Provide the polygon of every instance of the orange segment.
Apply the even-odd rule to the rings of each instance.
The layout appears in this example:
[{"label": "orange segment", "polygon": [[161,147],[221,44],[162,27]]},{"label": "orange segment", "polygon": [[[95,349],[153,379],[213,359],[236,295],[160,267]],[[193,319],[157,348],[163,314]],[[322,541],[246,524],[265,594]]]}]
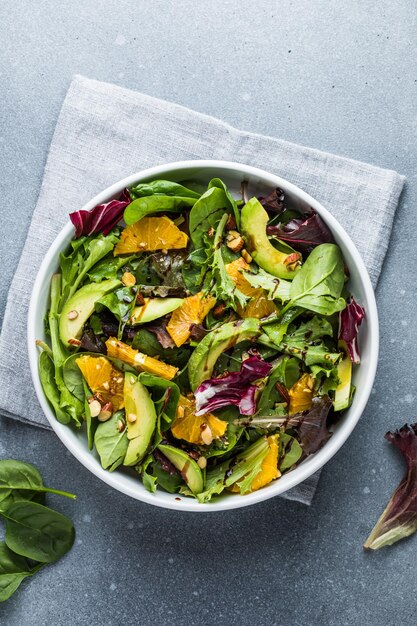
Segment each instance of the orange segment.
[{"label": "orange segment", "polygon": [[99,393],[102,397],[104,402],[111,402],[115,411],[124,406],[123,392],[124,382],[124,375],[118,370],[103,356],[93,357],[94,356],[83,355],[75,360],[81,372],[89,387],[94,394]]},{"label": "orange segment", "polygon": [[293,414],[308,410],[311,408],[313,396],[313,389],[314,381],[312,376],[306,373],[302,375],[300,379],[293,385],[289,392],[290,399],[289,410],[289,414]]},{"label": "orange segment", "polygon": [[216,303],[216,299],[211,296],[204,297],[203,291],[192,296],[185,298],[181,306],[174,311],[167,326],[167,330],[177,347],[181,346],[189,339],[191,326],[194,324],[201,324],[204,320],[206,316]]},{"label": "orange segment", "polygon": [[226,431],[227,426],[227,422],[221,420],[209,413],[201,416],[195,416],[196,409],[195,405],[195,401],[189,399],[183,396],[180,396],[177,412],[177,416],[175,421],[170,428],[172,433],[177,439],[181,439],[194,444],[204,445],[204,442],[201,437],[205,424],[210,428],[210,432],[213,439],[223,436]]},{"label": "orange segment", "polygon": [[167,364],[155,358],[146,355],[117,339],[111,336],[106,342],[107,353],[110,357],[119,359],[135,368],[139,371],[143,371],[165,379],[170,380],[175,377],[176,373],[178,372],[178,368]]},{"label": "orange segment", "polygon": [[277,434],[268,437],[269,450],[261,465],[261,470],[252,482],[251,489],[253,491],[257,490],[265,486],[277,478],[281,475],[278,469],[278,439],[279,435]]},{"label": "orange segment", "polygon": [[240,258],[226,265],[226,270],[230,277],[236,285],[237,289],[250,298],[250,300],[244,308],[239,307],[238,312],[242,318],[252,317],[260,319],[276,312],[277,308],[273,302],[267,298],[267,294],[264,289],[252,287],[249,282],[244,276],[242,272],[245,270],[249,270],[249,266],[241,256]]},{"label": "orange segment", "polygon": [[130,253],[175,249],[181,249],[186,247],[188,243],[188,236],[177,227],[172,220],[165,216],[163,217],[145,217],[133,224],[127,227],[122,231],[120,240],[114,250],[114,256]]}]

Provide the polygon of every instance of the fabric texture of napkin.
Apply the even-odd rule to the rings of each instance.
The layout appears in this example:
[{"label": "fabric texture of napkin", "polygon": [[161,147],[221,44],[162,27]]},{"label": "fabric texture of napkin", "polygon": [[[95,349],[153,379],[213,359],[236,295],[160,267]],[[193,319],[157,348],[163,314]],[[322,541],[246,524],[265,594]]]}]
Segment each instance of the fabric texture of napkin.
[{"label": "fabric texture of napkin", "polygon": [[[393,219],[405,178],[395,172],[269,137],[238,130],[218,120],[180,106],[113,85],[75,75],[63,104],[49,152],[40,193],[21,258],[10,289],[0,341],[0,413],[41,427],[50,428],[37,400],[29,371],[26,341],[26,329],[28,305],[34,280],[43,257],[57,234],[68,221],[68,213],[79,208],[100,191],[116,181],[136,171],[167,162],[194,159],[221,159],[257,166],[291,181],[308,192],[328,208],[351,236],[363,258],[375,287],[389,242]],[[319,479],[317,474],[283,495],[310,505]]]}]

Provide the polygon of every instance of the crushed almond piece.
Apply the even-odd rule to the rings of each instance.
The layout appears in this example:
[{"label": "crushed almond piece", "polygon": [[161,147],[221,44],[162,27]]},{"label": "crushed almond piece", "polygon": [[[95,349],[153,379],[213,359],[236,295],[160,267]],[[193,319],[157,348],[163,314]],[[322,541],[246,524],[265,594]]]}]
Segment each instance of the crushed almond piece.
[{"label": "crushed almond piece", "polygon": [[79,314],[78,311],[74,310],[73,310],[69,312],[67,316],[69,320],[73,320],[77,318]]},{"label": "crushed almond piece", "polygon": [[241,252],[241,255],[246,262],[248,264],[252,262],[252,256],[248,253],[246,249],[243,248]]},{"label": "crushed almond piece", "polygon": [[124,272],[121,278],[122,283],[127,287],[133,287],[136,283],[136,279],[134,275],[130,272]]}]

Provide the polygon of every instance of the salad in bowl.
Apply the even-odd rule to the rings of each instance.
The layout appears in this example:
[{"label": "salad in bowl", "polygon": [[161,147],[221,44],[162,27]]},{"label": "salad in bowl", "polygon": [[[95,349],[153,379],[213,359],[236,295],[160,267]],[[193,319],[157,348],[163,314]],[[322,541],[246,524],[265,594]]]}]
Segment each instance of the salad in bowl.
[{"label": "salad in bowl", "polygon": [[222,497],[245,497],[283,479],[324,446],[344,412],[349,408],[356,392],[351,373],[359,366],[358,331],[366,312],[349,291],[349,269],[341,249],[324,220],[314,208],[299,205],[280,187],[262,189],[262,193],[252,194],[244,177],[238,194],[232,192],[222,178],[214,176],[204,185],[199,177],[177,180],[157,176],[130,184],[109,201],[69,214],[74,228],[69,246],[59,255],[59,267],[50,280],[50,300],[45,319],[45,337],[36,341],[40,350],[38,370],[43,392],[58,423],[79,432],[104,471],[127,474],[151,493],[164,492],[204,504]]}]

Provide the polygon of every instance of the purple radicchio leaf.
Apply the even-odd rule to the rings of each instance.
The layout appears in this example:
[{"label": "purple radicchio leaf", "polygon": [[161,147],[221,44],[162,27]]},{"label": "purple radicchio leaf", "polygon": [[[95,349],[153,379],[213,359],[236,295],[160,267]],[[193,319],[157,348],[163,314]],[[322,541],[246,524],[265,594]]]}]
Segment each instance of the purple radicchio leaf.
[{"label": "purple radicchio leaf", "polygon": [[308,253],[316,246],[325,243],[333,243],[334,239],[329,229],[317,213],[311,210],[309,214],[292,219],[285,225],[267,226],[267,234],[277,238],[288,243],[296,249],[304,253]]},{"label": "purple radicchio leaf", "polygon": [[75,240],[83,235],[89,235],[101,233],[107,236],[112,229],[122,218],[125,207],[130,204],[131,200],[128,190],[125,189],[118,199],[114,199],[106,203],[97,205],[89,211],[85,210],[81,210],[70,213],[69,217],[75,228]]},{"label": "purple radicchio leaf", "polygon": [[360,363],[360,356],[358,346],[357,337],[358,331],[362,321],[365,316],[365,310],[351,297],[346,307],[339,315],[339,339],[343,340],[346,343],[351,361],[356,364]]},{"label": "purple radicchio leaf", "polygon": [[312,406],[310,410],[291,416],[287,421],[286,425],[296,430],[298,439],[302,447],[305,456],[308,456],[318,451],[327,441],[331,437],[331,433],[328,429],[327,422],[329,412],[332,406],[332,401],[326,396],[321,397],[313,397]]},{"label": "purple radicchio leaf", "polygon": [[195,414],[199,416],[225,406],[234,405],[239,408],[239,412],[243,415],[253,415],[256,411],[255,395],[258,388],[252,383],[268,375],[272,366],[268,363],[256,356],[251,356],[242,362],[241,367],[239,372],[234,372],[220,378],[213,378],[205,381],[199,386],[195,392],[196,406],[197,410]]},{"label": "purple radicchio leaf", "polygon": [[375,550],[392,544],[412,534],[417,531],[417,423],[409,425],[405,425],[397,431],[386,433],[385,438],[399,449],[403,456],[407,465],[406,474],[394,493],[365,543],[363,548]]},{"label": "purple radicchio leaf", "polygon": [[259,201],[265,209],[275,213],[280,213],[284,211],[285,207],[285,192],[280,188],[275,188],[269,195],[265,197],[259,197]]}]

